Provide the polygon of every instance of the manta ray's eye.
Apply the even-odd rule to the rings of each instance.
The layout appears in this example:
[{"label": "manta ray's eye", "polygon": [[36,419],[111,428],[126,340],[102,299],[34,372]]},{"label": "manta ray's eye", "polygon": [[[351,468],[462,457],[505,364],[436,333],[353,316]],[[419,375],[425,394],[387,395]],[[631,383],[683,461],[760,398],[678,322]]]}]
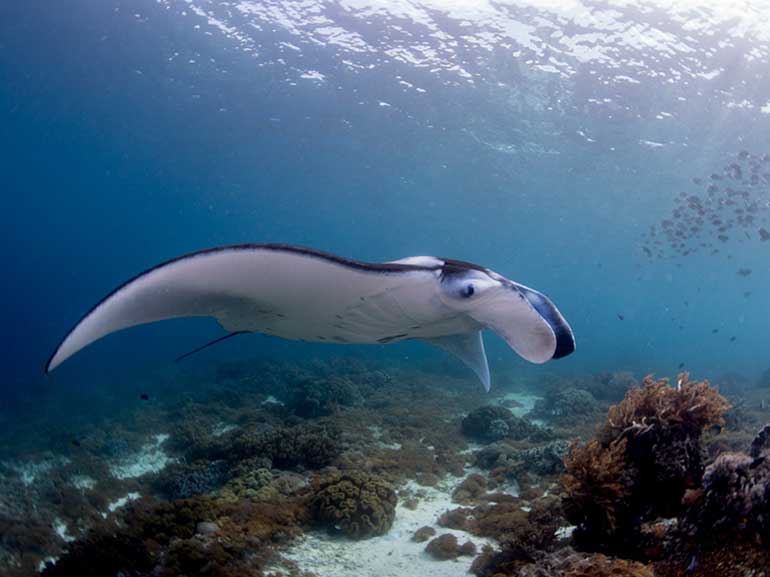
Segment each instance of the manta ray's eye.
[{"label": "manta ray's eye", "polygon": [[470,284],[465,285],[462,290],[461,293],[463,297],[468,298],[472,296],[475,292],[475,288],[473,284],[469,283]]}]

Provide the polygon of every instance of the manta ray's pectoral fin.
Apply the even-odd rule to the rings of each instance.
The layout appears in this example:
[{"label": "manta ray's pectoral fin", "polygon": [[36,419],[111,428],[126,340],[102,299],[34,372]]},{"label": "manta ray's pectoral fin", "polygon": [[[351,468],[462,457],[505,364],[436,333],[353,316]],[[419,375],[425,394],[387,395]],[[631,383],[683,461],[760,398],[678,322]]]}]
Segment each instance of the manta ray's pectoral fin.
[{"label": "manta ray's pectoral fin", "polygon": [[473,370],[482,383],[487,393],[490,389],[490,375],[481,330],[473,333],[468,333],[424,339],[427,342],[451,353],[457,357]]}]

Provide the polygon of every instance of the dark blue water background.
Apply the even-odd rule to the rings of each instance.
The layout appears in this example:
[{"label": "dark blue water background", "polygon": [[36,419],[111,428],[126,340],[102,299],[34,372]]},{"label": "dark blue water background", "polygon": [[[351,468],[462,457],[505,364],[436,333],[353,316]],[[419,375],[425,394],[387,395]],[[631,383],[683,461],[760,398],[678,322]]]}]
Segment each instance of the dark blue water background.
[{"label": "dark blue water background", "polygon": [[[546,367],[530,367],[490,333],[487,340],[493,377],[503,369],[575,372],[624,369],[673,375],[681,362],[701,378],[734,370],[754,378],[768,367],[770,242],[733,243],[719,255],[650,260],[640,250],[640,234],[670,211],[674,195],[691,187],[691,178],[720,170],[740,151],[770,152],[770,115],[759,110],[770,91],[768,61],[745,59],[753,41],[723,35],[695,37],[687,66],[703,57],[702,69],[723,68],[716,78],[671,75],[685,56],[676,52],[664,60],[649,57],[644,66],[662,74],[632,83],[611,80],[625,72],[608,64],[575,62],[570,78],[532,68],[507,45],[483,51],[460,45],[455,56],[473,74],[474,82],[374,53],[358,55],[355,68],[344,63],[337,46],[304,42],[277,25],[242,26],[257,48],[249,53],[194,14],[181,15],[185,4],[83,0],[72,2],[4,2],[0,7],[0,233],[4,256],[0,304],[3,407],[13,407],[13,400],[70,388],[75,396],[128,378],[141,380],[177,355],[223,333],[213,320],[184,320],[131,329],[92,345],[47,378],[41,372],[47,357],[70,326],[103,295],[135,273],[181,253],[224,243],[283,242],[315,247],[358,259],[379,261],[426,253],[476,262],[549,294],[572,324],[578,340],[577,354]],[[420,342],[370,348],[310,345],[249,336],[205,352],[194,364],[257,355],[305,356],[351,354],[423,364],[444,358]],[[414,22],[384,18],[356,19],[331,5],[325,13],[383,45],[394,23],[408,30]],[[686,33],[657,10],[625,14],[678,35]],[[322,72],[323,82],[300,77],[303,69]],[[735,273],[743,266],[754,271],[746,278]],[[282,41],[301,45],[301,52],[286,48]]]}]

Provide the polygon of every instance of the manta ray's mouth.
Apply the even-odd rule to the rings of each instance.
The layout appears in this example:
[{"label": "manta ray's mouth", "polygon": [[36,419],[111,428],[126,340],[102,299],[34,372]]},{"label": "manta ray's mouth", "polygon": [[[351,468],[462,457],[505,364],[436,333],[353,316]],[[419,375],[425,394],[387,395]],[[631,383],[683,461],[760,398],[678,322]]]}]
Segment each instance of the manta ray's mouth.
[{"label": "manta ray's mouth", "polygon": [[574,352],[576,347],[574,336],[570,326],[550,299],[537,291],[521,285],[517,285],[517,289],[524,295],[527,300],[540,315],[548,324],[551,328],[556,338],[556,347],[552,358],[557,359],[565,357]]}]

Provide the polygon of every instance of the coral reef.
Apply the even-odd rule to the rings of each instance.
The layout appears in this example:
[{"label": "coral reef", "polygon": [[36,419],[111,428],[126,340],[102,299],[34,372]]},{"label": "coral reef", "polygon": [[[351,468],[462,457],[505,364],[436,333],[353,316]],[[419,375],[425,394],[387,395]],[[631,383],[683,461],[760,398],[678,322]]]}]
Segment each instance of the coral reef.
[{"label": "coral reef", "polygon": [[586,381],[585,389],[592,394],[594,398],[598,400],[615,402],[623,399],[627,391],[638,387],[640,383],[630,372],[624,371],[616,371],[614,372],[602,373]]},{"label": "coral reef", "polygon": [[250,429],[236,432],[230,444],[224,444],[214,453],[217,457],[235,461],[257,458],[269,459],[273,467],[284,469],[300,468],[319,469],[329,464],[341,451],[336,432],[327,427],[308,425],[297,425],[292,427],[282,427],[266,430],[256,430]]},{"label": "coral reef", "polygon": [[751,457],[758,458],[763,453],[770,450],[770,424],[766,424],[756,435],[751,444],[749,453]]},{"label": "coral reef", "polygon": [[107,523],[96,528],[83,539],[72,543],[65,554],[53,565],[42,571],[44,577],[101,577],[108,575],[140,576],[150,574],[166,577],[188,575],[220,577],[260,577],[264,566],[272,554],[272,545],[284,542],[299,534],[307,513],[300,502],[255,503],[248,501],[230,503],[206,497],[197,497],[168,503],[146,500],[138,501],[128,509],[119,525]]},{"label": "coral reef", "polygon": [[287,405],[292,412],[301,417],[310,418],[329,415],[337,411],[340,407],[361,405],[363,401],[361,393],[356,383],[346,375],[331,375],[321,376],[305,370],[296,370],[289,380],[287,390]]},{"label": "coral reef", "polygon": [[564,459],[569,449],[569,443],[562,440],[555,440],[540,446],[525,448],[516,448],[504,442],[491,444],[485,447],[475,455],[475,465],[483,469],[492,470],[494,477],[506,476],[518,478],[527,473],[539,476],[553,475],[561,473],[564,468]]},{"label": "coral reef", "polygon": [[424,542],[436,535],[436,531],[433,527],[427,526],[423,526],[414,533],[412,540],[419,543]]},{"label": "coral reef", "polygon": [[551,423],[561,426],[569,426],[594,421],[603,408],[589,391],[576,388],[552,388],[547,390],[543,399],[537,402],[530,416],[546,420]]},{"label": "coral reef", "polygon": [[729,540],[741,540],[762,544],[770,550],[770,448],[763,448],[767,440],[768,426],[761,431],[752,447],[753,455],[730,453],[722,454],[706,468],[700,488],[690,493],[685,500],[687,507],[687,522],[700,541],[712,545]]},{"label": "coral reef", "polygon": [[160,494],[171,500],[182,499],[212,492],[226,482],[231,477],[228,465],[224,460],[212,461],[199,460],[189,464],[176,463],[168,466],[160,472],[154,484]]},{"label": "coral reef", "polygon": [[566,493],[563,502],[566,518],[578,527],[578,536],[582,535],[589,544],[594,536],[602,538],[630,525],[632,521],[629,500],[633,490],[634,469],[629,468],[626,458],[627,439],[619,439],[605,446],[594,440],[584,447],[574,446],[565,462],[566,470],[562,480]]},{"label": "coral reef", "polygon": [[332,471],[313,480],[314,494],[310,501],[310,510],[315,521],[331,530],[340,531],[350,538],[361,539],[383,534],[389,530],[393,523],[397,501],[396,494],[391,485],[379,477],[360,471]]},{"label": "coral reef", "polygon": [[563,577],[654,577],[654,572],[650,567],[639,562],[609,558],[601,554],[597,554],[587,558],[570,562],[565,566],[562,573]]},{"label": "coral reef", "polygon": [[723,424],[723,416],[730,404],[706,382],[691,382],[687,373],[681,373],[675,386],[671,386],[667,379],[655,380],[650,376],[646,377],[642,387],[628,391],[622,402],[610,408],[606,423],[597,440],[583,447],[574,446],[567,461],[563,482],[566,493],[564,504],[567,518],[577,526],[575,540],[583,548],[610,552],[633,553],[640,541],[639,531],[643,522],[662,517],[674,517],[682,511],[681,501],[686,490],[697,487],[704,470],[704,456],[700,441],[702,432],[709,427]]},{"label": "coral reef", "polygon": [[460,545],[456,536],[452,534],[446,533],[432,539],[427,545],[425,551],[432,557],[437,560],[451,560],[463,555],[472,556],[476,554],[476,546],[470,541],[465,542],[464,544]]},{"label": "coral reef", "polygon": [[[43,560],[60,557],[43,572],[48,576],[261,577],[265,574],[301,575],[314,567],[291,556],[302,547],[283,550],[301,531],[322,528],[356,540],[389,533],[380,542],[392,545],[397,539],[424,564],[433,554],[455,562],[433,567],[454,574],[477,548],[461,532],[485,546],[473,565],[479,577],[651,576],[664,577],[756,577],[769,565],[770,427],[764,428],[751,444],[753,432],[770,417],[757,390],[726,414],[727,402],[705,383],[693,383],[683,374],[674,386],[648,377],[639,389],[629,373],[532,378],[547,397],[538,407],[557,429],[544,429],[496,404],[462,378],[394,366],[386,373],[360,361],[328,361],[230,363],[193,383],[188,376],[164,402],[157,392],[120,417],[67,434],[38,453],[0,462],[0,572],[16,577],[34,574]],[[173,460],[160,472],[123,480],[113,477],[112,463],[132,460],[152,435],[170,434],[163,448]],[[356,544],[313,531],[304,542],[339,547],[376,547],[380,541]],[[392,531],[397,504],[394,488],[399,486],[403,508]],[[600,424],[609,400],[626,395]],[[594,441],[572,443],[561,439],[589,438],[601,427]],[[324,548],[330,563],[343,562]],[[137,497],[150,494],[167,501]],[[729,426],[719,434],[724,418]]]},{"label": "coral reef", "polygon": [[500,406],[484,406],[470,412],[462,421],[462,431],[465,436],[477,441],[487,443],[498,441],[505,438],[515,440],[530,439],[535,441],[540,440],[548,440],[553,437],[547,430],[533,424],[526,419],[516,416],[509,410]]},{"label": "coral reef", "polygon": [[265,500],[279,496],[278,490],[271,485],[273,478],[271,471],[264,467],[259,467],[259,460],[247,460],[240,463],[233,478],[223,487],[219,493],[224,499],[235,501],[239,499],[245,498],[257,500]]}]

